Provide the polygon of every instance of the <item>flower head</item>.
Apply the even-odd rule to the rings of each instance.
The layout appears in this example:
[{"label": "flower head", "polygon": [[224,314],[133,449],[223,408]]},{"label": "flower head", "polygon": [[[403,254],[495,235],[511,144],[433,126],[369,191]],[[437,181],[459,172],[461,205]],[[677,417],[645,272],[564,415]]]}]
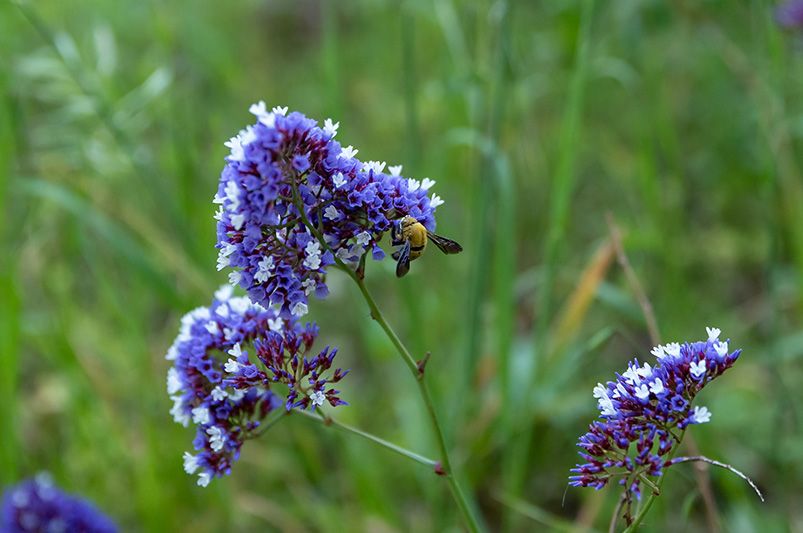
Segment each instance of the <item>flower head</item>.
[{"label": "flower head", "polygon": [[231,150],[221,176],[214,202],[220,205],[217,227],[218,269],[231,268],[235,273],[229,280],[245,289],[252,301],[266,307],[276,306],[284,319],[306,313],[310,291],[323,298],[328,292],[325,280],[327,268],[338,260],[357,264],[369,251],[376,260],[384,257],[376,245],[395,220],[407,215],[414,217],[429,229],[434,231],[434,209],[443,202],[437,195],[428,196],[428,191],[435,181],[426,179],[417,187],[400,175],[401,167],[392,167],[384,174],[386,163],[375,161],[364,163],[356,159],[358,151],[350,146],[344,148],[333,138],[340,124],[327,120],[322,128],[314,121],[297,112],[288,113],[287,108],[275,108],[269,113],[263,101],[249,108],[258,120],[227,143]]},{"label": "flower head", "polygon": [[[228,474],[245,440],[254,436],[262,420],[273,410],[283,405],[287,410],[322,405],[326,400],[332,407],[345,403],[339,397],[339,391],[330,387],[348,373],[340,369],[330,371],[337,350],[328,348],[313,357],[308,357],[317,334],[317,326],[309,323],[303,326],[294,317],[280,318],[278,310],[265,308],[242,297],[231,297],[231,290],[221,288],[210,306],[198,308],[183,317],[179,334],[165,357],[174,362],[167,375],[167,391],[174,403],[171,413],[177,423],[187,426],[191,423],[196,426],[196,436],[193,442],[197,454],[185,453],[184,470],[191,475],[199,471],[198,485],[206,486],[213,477]],[[288,391],[285,400],[274,391],[277,384],[285,385]]]},{"label": "flower head", "polygon": [[679,442],[680,432],[689,425],[708,422],[712,414],[704,407],[692,406],[692,401],[703,387],[733,365],[741,351],[727,352],[728,343],[719,341],[720,330],[708,327],[708,340],[682,344],[673,343],[653,348],[652,353],[658,360],[654,367],[633,361],[625,372],[605,385],[598,384],[592,393],[598,402],[601,417],[589,426],[589,431],[579,439],[580,455],[585,462],[573,468],[569,483],[574,486],[588,486],[600,489],[613,479],[625,487],[628,505],[633,496],[639,498],[642,475],[658,477],[669,463],[670,453]]},{"label": "flower head", "polygon": [[7,489],[0,505],[0,532],[49,532],[61,531],[68,532],[77,531],[91,533],[112,533],[117,531],[115,524],[88,501],[63,492],[54,485],[50,475],[42,472],[35,477]]},{"label": "flower head", "polygon": [[803,28],[803,0],[790,0],[779,6],[776,10],[775,15],[777,23],[782,27],[788,29],[799,29]]}]

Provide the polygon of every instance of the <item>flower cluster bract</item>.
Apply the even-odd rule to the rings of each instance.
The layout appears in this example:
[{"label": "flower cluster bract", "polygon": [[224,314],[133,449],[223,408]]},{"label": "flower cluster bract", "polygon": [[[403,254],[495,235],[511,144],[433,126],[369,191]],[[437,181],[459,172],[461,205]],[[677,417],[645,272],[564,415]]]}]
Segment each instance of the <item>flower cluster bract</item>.
[{"label": "flower cluster bract", "polygon": [[[184,468],[190,475],[200,470],[198,484],[206,487],[213,477],[229,474],[232,463],[238,458],[243,441],[253,436],[267,414],[283,404],[286,409],[315,407],[327,402],[333,407],[344,403],[328,385],[339,380],[347,373],[337,368],[329,380],[322,375],[330,369],[336,350],[327,349],[312,358],[306,358],[317,335],[317,326],[310,324],[303,326],[294,318],[282,318],[276,309],[267,309],[242,297],[232,297],[232,287],[226,285],[217,291],[211,305],[193,310],[182,318],[180,332],[165,358],[174,362],[167,375],[167,391],[174,403],[171,413],[177,422],[187,427],[191,422],[198,426],[193,444],[198,454],[184,453]],[[284,402],[270,387],[273,383],[282,383],[290,389]],[[254,351],[254,357],[249,357],[249,350]]]},{"label": "flower cluster bract", "polygon": [[585,462],[572,470],[576,475],[569,477],[572,486],[588,486],[600,489],[613,479],[617,479],[636,499],[640,497],[641,475],[657,477],[661,475],[664,468],[671,465],[671,452],[680,441],[680,432],[689,425],[709,422],[711,414],[706,407],[692,406],[692,401],[703,387],[733,365],[742,350],[728,352],[728,341],[719,341],[720,329],[707,328],[708,340],[683,344],[672,343],[651,349],[658,361],[655,367],[634,360],[623,374],[617,374],[617,381],[609,381],[606,385],[598,384],[593,392],[598,401],[601,419],[590,424],[588,432],[579,439],[580,455]]},{"label": "flower cluster bract", "polygon": [[[335,261],[333,254],[346,263],[356,263],[370,251],[374,259],[381,260],[385,255],[377,243],[395,220],[409,214],[434,231],[434,209],[443,202],[437,195],[428,196],[427,191],[435,182],[426,178],[420,181],[401,177],[402,166],[391,167],[384,174],[385,162],[364,163],[355,158],[357,151],[350,146],[343,148],[334,138],[339,124],[326,119],[323,129],[303,114],[276,107],[269,112],[262,101],[249,109],[258,119],[226,144],[231,150],[221,176],[214,202],[219,204],[217,229],[218,269],[231,268],[230,281],[246,290],[252,301],[267,307],[278,306],[283,317],[302,316],[308,311],[308,295],[326,296],[325,272]],[[310,232],[307,224],[316,227],[315,235]]]},{"label": "flower cluster bract", "polygon": [[115,524],[88,501],[63,492],[56,487],[48,474],[42,473],[5,491],[0,509],[0,530],[4,533],[41,532],[74,532],[97,533],[113,533],[117,531]]}]

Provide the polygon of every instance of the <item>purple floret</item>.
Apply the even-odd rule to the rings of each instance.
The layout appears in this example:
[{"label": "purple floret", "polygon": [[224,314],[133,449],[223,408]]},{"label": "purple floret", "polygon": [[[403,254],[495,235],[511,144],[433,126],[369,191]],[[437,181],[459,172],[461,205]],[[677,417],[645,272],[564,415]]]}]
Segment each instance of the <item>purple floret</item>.
[{"label": "purple floret", "polygon": [[56,487],[48,474],[42,473],[31,479],[22,482],[5,490],[0,508],[0,530],[4,533],[45,532],[54,531],[92,533],[115,533],[117,528],[113,521],[89,502],[76,496],[65,493]]}]

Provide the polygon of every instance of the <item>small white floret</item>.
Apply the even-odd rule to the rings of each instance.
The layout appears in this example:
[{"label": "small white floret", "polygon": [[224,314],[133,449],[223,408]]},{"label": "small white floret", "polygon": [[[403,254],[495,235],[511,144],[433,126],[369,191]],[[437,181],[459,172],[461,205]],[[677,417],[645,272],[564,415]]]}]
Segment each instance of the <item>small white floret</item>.
[{"label": "small white floret", "polygon": [[376,174],[382,173],[386,165],[386,162],[374,161],[370,161],[363,164],[363,169],[367,171],[372,170]]},{"label": "small white floret", "polygon": [[195,473],[199,466],[197,457],[193,455],[188,452],[184,452],[183,457],[183,466],[186,473],[191,475]]},{"label": "small white floret", "polygon": [[207,472],[204,472],[200,473],[198,478],[197,485],[203,487],[207,487],[209,484],[211,480],[211,474]]},{"label": "small white floret", "polygon": [[324,218],[326,218],[333,221],[338,219],[339,217],[339,213],[337,209],[332,205],[329,205],[324,211]]},{"label": "small white floret", "polygon": [[325,401],[326,397],[322,391],[314,391],[310,396],[311,403],[315,406],[322,406]]},{"label": "small white floret", "polygon": [[599,383],[594,387],[593,392],[593,397],[598,399],[600,398],[607,397],[607,388],[601,383]]},{"label": "small white floret", "polygon": [[283,320],[280,316],[275,319],[268,319],[268,326],[271,331],[277,332],[281,332],[284,324]]},{"label": "small white floret", "polygon": [[402,171],[403,167],[402,165],[396,165],[394,166],[390,166],[389,165],[388,170],[391,176],[396,176],[396,177],[400,176]]},{"label": "small white floret", "polygon": [[274,262],[272,256],[267,256],[259,261],[257,271],[254,276],[255,281],[262,283],[266,282],[269,278],[273,270],[274,266]]},{"label": "small white floret", "polygon": [[660,378],[656,378],[655,380],[650,383],[650,391],[656,395],[660,395],[665,391],[662,380]]},{"label": "small white floret", "polygon": [[[445,203],[437,194],[433,194],[430,201],[430,207],[434,209]],[[422,187],[423,189],[423,184]]]},{"label": "small white floret", "polygon": [[353,158],[357,155],[359,151],[350,145],[344,148],[343,148],[339,156],[340,159],[349,159]]},{"label": "small white floret", "polygon": [[691,422],[699,424],[709,422],[711,418],[712,413],[704,406],[701,407],[695,406],[691,418]]},{"label": "small white floret", "polygon": [[240,203],[239,197],[240,191],[238,186],[233,180],[229,180],[226,185],[224,190],[226,199],[230,203],[227,207],[228,212],[235,212],[239,209]]},{"label": "small white floret", "polygon": [[222,389],[218,386],[217,386],[212,390],[211,394],[211,398],[212,397],[214,401],[221,401],[227,397],[227,392]]},{"label": "small white floret", "polygon": [[345,184],[346,180],[344,176],[341,172],[339,172],[332,176],[333,183],[335,187],[335,188],[339,188],[343,185]]},{"label": "small white floret", "polygon": [[239,231],[243,227],[245,220],[245,215],[240,213],[229,216],[231,223],[235,230]]},{"label": "small white floret", "polygon": [[242,349],[240,343],[236,343],[232,348],[227,351],[227,353],[235,358],[239,358],[242,354]]},{"label": "small white floret", "polygon": [[237,136],[229,139],[228,141],[223,144],[230,149],[229,159],[235,161],[242,161],[245,159],[243,147],[240,138]]},{"label": "small white floret", "polygon": [[435,182],[437,181],[427,178],[423,178],[421,182],[421,188],[424,190],[428,190],[437,183]]},{"label": "small white floret", "polygon": [[335,137],[336,134],[339,127],[339,122],[333,123],[332,119],[327,118],[324,122],[324,126],[323,130],[325,134],[326,134],[331,138]]},{"label": "small white floret", "polygon": [[715,350],[717,354],[720,359],[724,357],[728,354],[728,342],[719,342],[714,345]]},{"label": "small white floret", "polygon": [[647,399],[649,396],[649,390],[646,384],[641,384],[641,385],[635,388],[635,395],[638,399],[643,400]]},{"label": "small white floret", "polygon": [[229,393],[229,398],[232,402],[236,403],[240,401],[245,395],[246,390],[236,389]]},{"label": "small white floret", "polygon": [[212,426],[205,431],[210,437],[209,441],[211,449],[216,452],[220,451],[224,446],[226,440],[226,436],[224,431],[217,426]]},{"label": "small white floret", "polygon": [[215,291],[214,296],[217,301],[222,302],[226,301],[231,297],[233,292],[233,288],[229,285],[221,285],[217,291]]},{"label": "small white floret", "polygon": [[252,104],[249,108],[249,112],[254,115],[258,118],[260,118],[268,113],[265,102],[261,100],[258,103]]},{"label": "small white floret", "polygon": [[616,410],[611,399],[607,397],[599,399],[598,405],[600,409],[603,416],[612,416],[616,415]]},{"label": "small white floret", "polygon": [[676,357],[679,357],[681,348],[679,343],[669,343],[664,346],[665,353],[669,356]]},{"label": "small white floret", "polygon": [[178,372],[175,367],[171,367],[168,371],[167,376],[167,391],[168,395],[173,395],[179,392],[183,388],[179,376]]},{"label": "small white floret", "polygon": [[691,362],[690,369],[692,376],[698,379],[706,373],[706,363],[705,359],[698,362]]},{"label": "small white floret", "polygon": [[721,332],[721,330],[717,328],[714,328],[706,327],[706,331],[708,335],[708,341],[712,342],[718,340],[718,338]]},{"label": "small white floret", "polygon": [[210,420],[210,414],[208,409],[204,406],[200,406],[192,409],[192,417],[193,423],[200,424],[208,424]]},{"label": "small white floret", "polygon": [[219,316],[223,318],[227,318],[230,314],[229,308],[228,306],[224,304],[219,304],[215,309],[215,313]]},{"label": "small white floret", "polygon": [[658,360],[662,359],[667,355],[665,351],[665,349],[663,345],[659,345],[651,349],[652,356],[653,354]]},{"label": "small white floret", "polygon": [[302,287],[304,291],[307,296],[311,295],[316,289],[317,284],[314,279],[309,278],[302,281]]},{"label": "small white floret", "polygon": [[294,304],[290,311],[293,316],[300,317],[306,315],[308,312],[308,307],[305,303],[301,302],[296,302],[298,303]]},{"label": "small white floret", "polygon": [[645,378],[649,377],[652,373],[652,369],[650,365],[649,364],[645,362],[643,366],[641,367],[637,367],[636,366],[635,371],[640,377]]}]

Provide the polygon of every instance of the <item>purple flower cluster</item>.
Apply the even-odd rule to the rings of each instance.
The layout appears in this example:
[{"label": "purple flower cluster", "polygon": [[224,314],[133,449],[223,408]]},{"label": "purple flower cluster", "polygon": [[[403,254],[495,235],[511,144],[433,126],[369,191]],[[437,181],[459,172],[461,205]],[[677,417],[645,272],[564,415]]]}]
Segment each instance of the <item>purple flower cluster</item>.
[{"label": "purple flower cluster", "polygon": [[0,508],[0,531],[7,533],[38,532],[74,532],[97,533],[113,533],[117,531],[116,525],[89,502],[61,491],[55,487],[49,475],[43,473],[6,490]]},{"label": "purple flower cluster", "polygon": [[777,23],[782,27],[788,29],[798,29],[803,28],[803,0],[791,0],[777,7],[775,14]]},{"label": "purple flower cluster", "polygon": [[428,190],[435,182],[426,178],[420,181],[401,177],[401,166],[385,168],[385,162],[362,162],[356,158],[357,150],[350,146],[344,148],[334,139],[339,124],[326,119],[323,128],[300,113],[277,107],[269,112],[262,101],[249,108],[258,120],[225,144],[232,150],[221,176],[214,202],[220,205],[217,215],[218,270],[231,267],[230,282],[246,290],[251,300],[266,307],[277,306],[283,318],[304,316],[308,309],[308,296],[313,293],[322,299],[328,292],[325,280],[326,268],[339,260],[345,263],[358,263],[370,252],[374,260],[382,260],[384,253],[378,245],[383,234],[390,229],[393,221],[409,214],[434,231],[434,209],[443,202],[437,195],[428,196]]},{"label": "purple flower cluster", "polygon": [[[225,286],[216,292],[211,305],[195,309],[183,317],[179,334],[165,357],[174,362],[167,375],[167,391],[174,403],[171,413],[176,421],[187,427],[191,422],[198,427],[193,444],[197,454],[184,453],[184,468],[190,475],[199,470],[198,484],[206,487],[214,476],[228,475],[244,441],[255,436],[261,422],[269,413],[283,404],[286,409],[315,407],[327,402],[332,406],[343,404],[336,390],[327,387],[340,379],[347,373],[337,368],[328,379],[323,376],[330,369],[336,350],[327,349],[310,359],[306,357],[317,335],[317,326],[310,324],[303,326],[293,317],[285,318],[274,308],[267,309],[242,297],[232,297],[232,287]],[[271,388],[272,383],[283,383],[290,389],[284,402]],[[248,356],[252,347],[255,358]]]},{"label": "purple flower cluster", "polygon": [[664,468],[671,465],[671,453],[682,438],[682,432],[688,425],[709,422],[711,414],[706,407],[692,406],[692,401],[703,387],[733,365],[742,350],[728,352],[728,341],[719,341],[720,329],[707,328],[708,340],[684,344],[672,343],[653,348],[652,353],[658,361],[655,367],[634,360],[623,374],[617,374],[617,381],[609,381],[606,385],[598,384],[593,392],[598,401],[601,420],[594,421],[589,427],[589,431],[579,439],[580,455],[585,462],[571,470],[570,485],[594,487],[599,490],[614,478],[625,488],[628,503],[632,495],[640,499],[640,484],[650,476],[655,477],[661,476]]}]

